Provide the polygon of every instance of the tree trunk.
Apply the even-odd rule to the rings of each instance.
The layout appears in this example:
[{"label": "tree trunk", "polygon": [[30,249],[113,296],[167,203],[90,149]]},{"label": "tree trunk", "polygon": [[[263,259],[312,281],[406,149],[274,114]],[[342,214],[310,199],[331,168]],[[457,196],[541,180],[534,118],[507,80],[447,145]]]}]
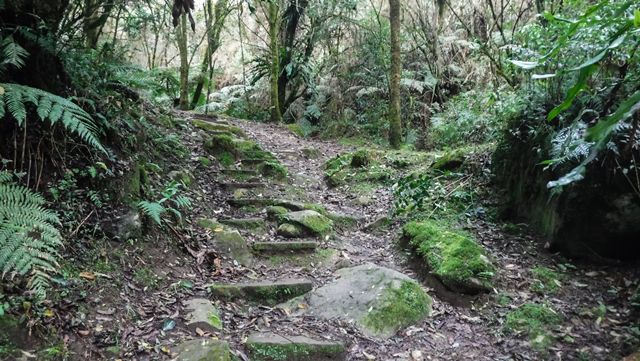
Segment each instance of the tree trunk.
[{"label": "tree trunk", "polygon": [[187,15],[182,13],[180,20],[180,24],[177,28],[177,38],[180,57],[180,87],[179,108],[182,110],[189,110],[189,98],[188,94],[189,86],[188,82],[189,70],[188,58],[187,37]]},{"label": "tree trunk", "polygon": [[402,68],[400,52],[400,0],[389,0],[390,12],[390,32],[391,54],[391,64],[389,86],[390,101],[389,108],[389,116],[390,126],[389,139],[391,147],[395,149],[399,148],[401,144],[402,129],[401,118],[400,91],[400,81]]},{"label": "tree trunk", "polygon": [[278,82],[278,100],[281,114],[284,114],[289,104],[287,103],[286,94],[289,81],[295,75],[287,72],[285,68],[292,62],[294,47],[294,43],[300,20],[304,15],[305,10],[308,5],[308,0],[290,0],[283,17],[284,25],[282,36],[283,57],[279,65],[280,71]]},{"label": "tree trunk", "polygon": [[279,6],[277,2],[279,0],[269,0],[269,12],[268,16],[269,28],[271,64],[270,65],[270,87],[271,109],[271,121],[278,123],[282,122],[282,114],[280,110],[279,99],[278,80],[280,71],[279,58],[280,49],[279,48],[279,25]]},{"label": "tree trunk", "polygon": [[218,0],[215,6],[215,13],[212,4],[212,0],[207,0],[206,6],[209,17],[206,25],[207,27],[207,46],[201,66],[200,73],[190,108],[195,108],[201,95],[210,65],[212,56],[216,52],[220,45],[220,35],[227,16],[229,12],[227,8],[228,0]]}]

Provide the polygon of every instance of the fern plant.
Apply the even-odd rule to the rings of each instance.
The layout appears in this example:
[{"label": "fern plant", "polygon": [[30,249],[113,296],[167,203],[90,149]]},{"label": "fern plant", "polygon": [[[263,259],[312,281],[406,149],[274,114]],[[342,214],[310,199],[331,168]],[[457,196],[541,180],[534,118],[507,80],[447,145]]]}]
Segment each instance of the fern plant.
[{"label": "fern plant", "polygon": [[187,209],[191,207],[191,203],[190,199],[183,195],[178,195],[184,186],[183,182],[173,181],[161,192],[162,198],[157,201],[149,201],[145,200],[138,203],[138,207],[141,213],[154,221],[158,225],[162,226],[165,221],[164,215],[168,213],[173,214],[180,222],[182,219],[182,215],[179,209]]},{"label": "fern plant", "polygon": [[58,218],[54,212],[44,207],[45,201],[40,195],[12,181],[13,175],[3,170],[0,174],[0,269],[2,273],[2,277],[29,276],[29,286],[37,295],[43,297],[49,282],[49,274],[54,273],[59,255],[56,249],[62,245],[60,233],[56,227],[60,222]]},{"label": "fern plant", "polygon": [[34,106],[41,121],[48,121],[52,126],[60,121],[66,130],[76,134],[89,145],[101,151],[106,153],[105,149],[102,145],[97,136],[97,130],[90,115],[77,105],[68,99],[53,94],[39,89],[17,84],[9,83],[0,83],[0,119],[7,115],[15,119],[19,126],[23,125],[27,118],[27,103]]}]

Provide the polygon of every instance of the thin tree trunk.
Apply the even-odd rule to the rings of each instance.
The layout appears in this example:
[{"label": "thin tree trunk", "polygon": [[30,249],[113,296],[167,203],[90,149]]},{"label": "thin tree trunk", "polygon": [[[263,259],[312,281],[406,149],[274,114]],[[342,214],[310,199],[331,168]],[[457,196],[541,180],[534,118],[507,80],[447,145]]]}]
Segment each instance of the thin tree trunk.
[{"label": "thin tree trunk", "polygon": [[397,149],[401,146],[402,127],[401,120],[400,92],[400,82],[402,67],[400,53],[400,40],[399,36],[400,30],[400,0],[389,0],[390,12],[390,35],[391,51],[391,71],[389,83],[390,102],[389,107],[389,114],[390,128],[389,139],[391,147]]},{"label": "thin tree trunk", "polygon": [[270,81],[271,113],[271,121],[278,123],[282,122],[282,114],[280,110],[279,100],[278,81],[280,69],[279,60],[279,52],[280,52],[278,39],[279,31],[278,21],[279,15],[279,7],[277,1],[279,0],[269,0],[269,9],[268,20],[269,24],[270,50],[271,59],[270,70]]},{"label": "thin tree trunk", "polygon": [[181,110],[189,110],[188,84],[189,68],[188,59],[187,36],[187,18],[186,14],[182,14],[180,24],[177,28],[177,37],[180,56],[180,89],[179,106]]}]

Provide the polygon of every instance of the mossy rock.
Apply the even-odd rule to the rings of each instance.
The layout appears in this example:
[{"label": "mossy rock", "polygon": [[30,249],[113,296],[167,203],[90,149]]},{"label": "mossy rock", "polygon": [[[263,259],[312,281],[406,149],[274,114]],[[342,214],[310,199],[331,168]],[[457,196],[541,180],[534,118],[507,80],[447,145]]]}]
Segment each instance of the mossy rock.
[{"label": "mossy rock", "polygon": [[446,152],[433,163],[431,167],[434,169],[444,171],[449,171],[454,170],[458,168],[463,164],[466,159],[467,152],[466,149],[459,148],[454,150]]},{"label": "mossy rock", "polygon": [[211,154],[217,157],[221,155],[228,155],[233,157],[237,160],[244,159],[260,159],[266,161],[277,161],[277,160],[272,153],[265,151],[256,143],[252,141],[234,138],[234,137],[227,134],[220,134],[216,135],[213,135],[204,142],[204,148]]},{"label": "mossy rock", "polygon": [[325,236],[333,231],[333,222],[329,218],[314,210],[304,210],[302,211],[290,212],[283,217],[284,221],[291,224],[302,226],[312,234],[320,236]]},{"label": "mossy rock", "polygon": [[258,166],[258,172],[264,176],[273,178],[278,179],[285,179],[288,174],[287,168],[278,161],[265,161]]},{"label": "mossy rock", "polygon": [[282,220],[284,215],[285,215],[290,211],[286,208],[281,206],[268,206],[266,209],[267,219],[273,221],[278,221]]},{"label": "mossy rock", "polygon": [[282,361],[286,360],[307,361],[318,361],[343,360],[346,356],[346,349],[343,343],[334,341],[316,340],[303,336],[283,336],[271,333],[262,333],[249,336],[246,344],[251,360],[258,361]]},{"label": "mossy rock", "polygon": [[252,264],[253,260],[252,254],[245,239],[238,231],[220,223],[214,219],[200,219],[197,224],[204,228],[211,230],[213,234],[213,241],[216,251],[228,258],[235,261],[244,266],[249,266]]},{"label": "mossy rock", "polygon": [[284,237],[289,238],[296,238],[303,237],[307,233],[303,227],[299,225],[290,223],[283,223],[279,225],[277,230],[277,234]]},{"label": "mossy rock", "polygon": [[360,149],[352,154],[351,162],[350,163],[351,167],[356,168],[360,168],[368,166],[371,161],[371,157],[370,152],[366,149]]},{"label": "mossy rock", "polygon": [[189,187],[193,182],[193,175],[187,170],[177,170],[169,172],[168,177],[172,180],[184,184],[184,186]]},{"label": "mossy rock", "polygon": [[431,314],[432,299],[417,282],[405,275],[394,270],[372,264],[365,264],[359,266],[341,269],[336,272],[339,277],[325,285],[316,289],[302,297],[294,299],[279,306],[297,315],[302,314],[329,320],[340,318],[353,322],[364,333],[369,336],[381,338],[389,338],[402,328],[415,324]]},{"label": "mossy rock", "polygon": [[453,290],[471,294],[489,291],[493,288],[492,283],[496,270],[489,260],[484,251],[469,234],[440,225],[434,221],[412,222],[405,225],[403,229],[404,237],[409,243],[425,261],[433,274],[441,280],[444,285]]},{"label": "mossy rock", "polygon": [[173,349],[173,353],[176,357],[172,359],[179,361],[232,361],[232,355],[228,344],[226,341],[216,340],[209,338],[199,338],[184,342]]},{"label": "mossy rock", "polygon": [[196,127],[205,131],[227,133],[232,134],[236,136],[242,137],[246,137],[245,132],[241,129],[237,127],[231,125],[216,123],[209,122],[197,119],[192,120],[192,124]]},{"label": "mossy rock", "polygon": [[306,158],[311,159],[315,159],[319,158],[321,154],[320,151],[314,148],[303,148],[302,151],[303,154]]}]

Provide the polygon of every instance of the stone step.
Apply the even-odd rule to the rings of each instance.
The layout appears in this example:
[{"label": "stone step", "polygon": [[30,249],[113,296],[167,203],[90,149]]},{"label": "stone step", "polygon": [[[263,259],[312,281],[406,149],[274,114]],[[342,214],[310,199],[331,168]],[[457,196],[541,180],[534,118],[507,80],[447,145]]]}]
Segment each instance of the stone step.
[{"label": "stone step", "polygon": [[266,226],[266,222],[263,218],[251,217],[253,218],[225,219],[219,219],[218,222],[224,225],[231,226],[240,229],[247,230],[264,229]]},{"label": "stone step", "polygon": [[252,247],[255,252],[262,253],[274,253],[297,252],[314,251],[317,247],[317,242],[309,241],[292,241],[290,242],[255,242]]},{"label": "stone step", "polygon": [[346,349],[344,343],[337,341],[329,341],[312,339],[306,336],[286,336],[273,333],[257,333],[249,336],[247,340],[246,345],[251,360],[270,361],[319,361],[342,360],[346,360]]},{"label": "stone step", "polygon": [[243,159],[238,162],[240,162],[242,166],[258,166],[265,162],[267,160],[263,159],[255,159],[249,158],[251,159]]},{"label": "stone step", "polygon": [[267,185],[261,182],[221,182],[223,183],[219,183],[222,188],[229,190],[244,189],[263,188]]},{"label": "stone step", "polygon": [[231,206],[236,207],[254,206],[259,207],[264,207],[274,205],[274,200],[266,198],[242,198],[238,199],[230,198],[225,201]]},{"label": "stone step", "polygon": [[256,170],[242,169],[238,169],[224,168],[226,169],[221,169],[221,173],[232,176],[258,176],[259,174]]},{"label": "stone step", "polygon": [[212,297],[223,300],[229,300],[242,299],[263,304],[271,305],[275,305],[302,295],[312,290],[313,286],[312,282],[308,280],[296,279],[287,279],[283,280],[259,282],[255,283],[225,284],[215,284],[207,286]]}]

